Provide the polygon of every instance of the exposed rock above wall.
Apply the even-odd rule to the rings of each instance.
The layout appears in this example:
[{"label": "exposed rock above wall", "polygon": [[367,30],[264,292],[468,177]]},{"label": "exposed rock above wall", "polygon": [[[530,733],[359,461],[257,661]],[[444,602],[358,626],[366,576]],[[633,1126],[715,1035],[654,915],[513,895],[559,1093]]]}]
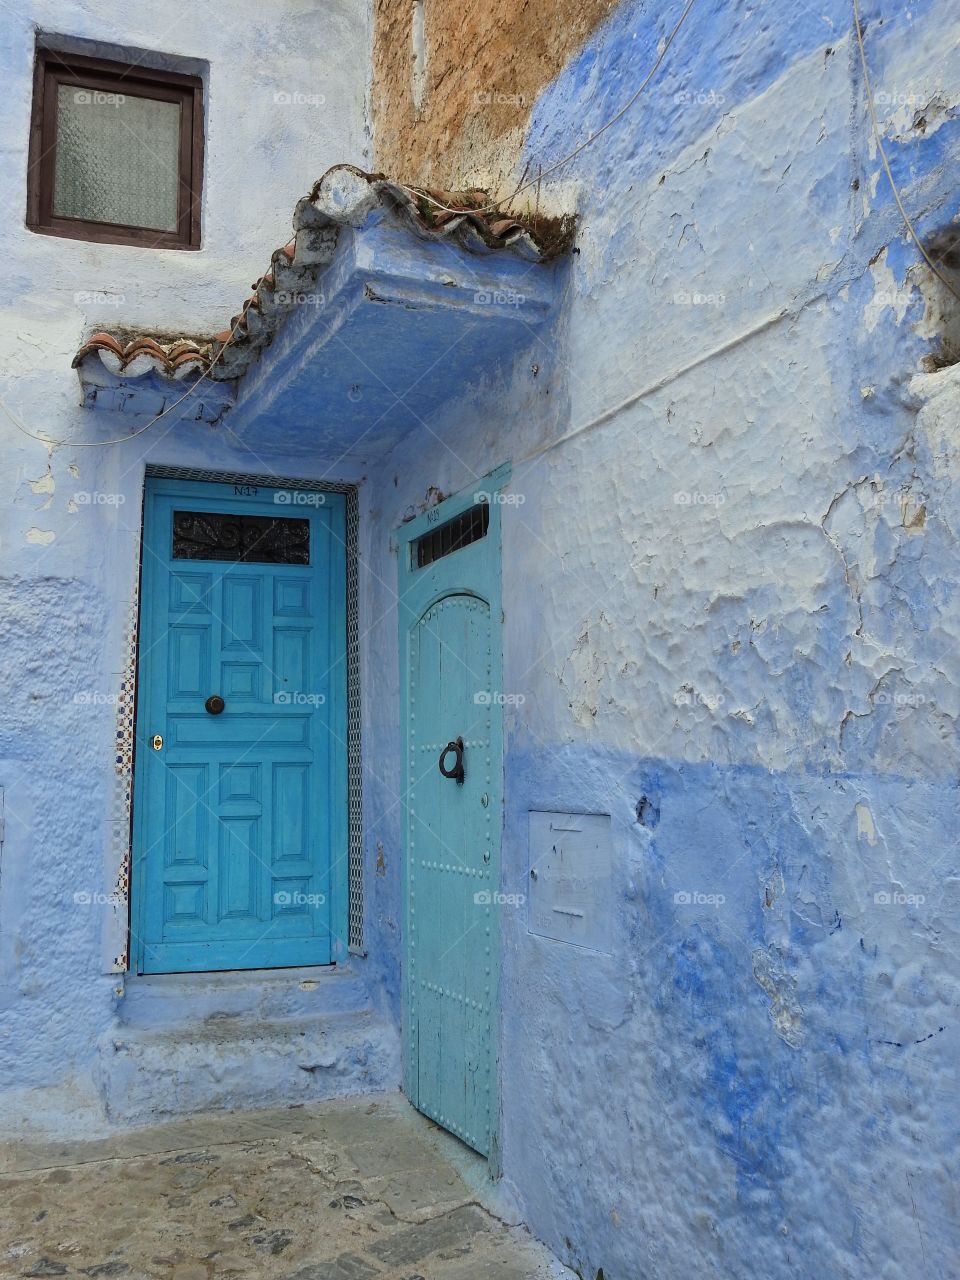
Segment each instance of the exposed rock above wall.
[{"label": "exposed rock above wall", "polygon": [[443,4],[438,0],[376,0],[374,11],[373,120],[376,164],[408,182],[447,185],[479,185],[505,196],[522,149],[528,118],[536,97],[615,6],[614,0],[550,0],[539,5],[495,0],[489,4]]}]

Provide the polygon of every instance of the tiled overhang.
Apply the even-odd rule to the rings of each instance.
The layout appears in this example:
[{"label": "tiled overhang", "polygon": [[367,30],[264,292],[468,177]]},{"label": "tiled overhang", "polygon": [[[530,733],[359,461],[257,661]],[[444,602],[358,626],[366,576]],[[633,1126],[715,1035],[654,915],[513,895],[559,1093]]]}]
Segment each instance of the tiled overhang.
[{"label": "tiled overhang", "polygon": [[130,338],[97,331],[80,349],[72,362],[80,375],[83,407],[122,412],[146,418],[168,410],[179,400],[177,411],[184,420],[217,422],[234,402],[234,389],[231,383],[200,376],[210,370],[210,342],[179,338],[165,342],[161,339],[142,336]]},{"label": "tiled overhang", "polygon": [[532,344],[553,303],[557,254],[566,246],[555,222],[507,218],[482,212],[483,193],[423,192],[343,165],[328,171],[294,212],[294,239],[273,254],[271,266],[228,329],[211,339],[95,333],[74,357],[87,407],[106,408],[145,418],[168,408],[190,391],[172,412],[183,419],[218,422],[227,414],[233,432],[252,422],[268,425],[278,444],[291,449],[352,448],[362,441],[364,453],[375,451],[427,416],[454,393]]}]

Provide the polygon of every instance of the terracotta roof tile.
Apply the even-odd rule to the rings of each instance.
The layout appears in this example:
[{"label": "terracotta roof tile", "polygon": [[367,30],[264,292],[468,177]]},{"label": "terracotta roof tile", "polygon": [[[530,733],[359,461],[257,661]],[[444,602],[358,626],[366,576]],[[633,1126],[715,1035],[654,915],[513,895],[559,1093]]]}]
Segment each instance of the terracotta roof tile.
[{"label": "terracotta roof tile", "polygon": [[124,349],[118,341],[111,335],[105,332],[97,332],[90,337],[77,352],[73,362],[74,368],[88,353],[98,350],[110,351],[122,360],[124,353]]},{"label": "terracotta roof tile", "polygon": [[293,238],[273,252],[270,265],[227,328],[207,340],[144,335],[123,341],[126,335],[97,332],[80,347],[72,363],[76,368],[97,357],[114,373],[135,378],[152,369],[169,378],[187,379],[196,373],[206,373],[217,382],[239,378],[259,356],[302,293],[312,291],[334,254],[342,226],[360,227],[378,209],[421,237],[456,240],[466,251],[483,254],[507,250],[533,262],[544,261],[570,248],[573,219],[527,218],[489,210],[489,194],[477,188],[459,192],[409,186],[344,164],[329,169],[295,208]]},{"label": "terracotta roof tile", "polygon": [[179,338],[167,343],[147,336],[139,336],[124,344],[115,336],[99,331],[86,341],[77,352],[72,362],[73,367],[79,367],[90,355],[99,354],[113,372],[134,377],[153,370],[168,377],[183,377],[189,365],[200,371],[207,369],[211,358],[211,343]]}]

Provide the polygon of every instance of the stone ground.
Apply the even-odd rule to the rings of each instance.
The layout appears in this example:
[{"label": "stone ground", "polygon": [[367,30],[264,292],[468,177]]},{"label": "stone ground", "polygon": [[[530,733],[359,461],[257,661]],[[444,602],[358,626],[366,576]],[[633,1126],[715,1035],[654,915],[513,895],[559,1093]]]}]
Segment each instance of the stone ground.
[{"label": "stone ground", "polygon": [[16,1143],[0,1146],[0,1277],[122,1277],[126,1280],[207,1280],[228,1276],[253,1280],[539,1280],[570,1275],[523,1228],[504,1221],[483,1162],[412,1109],[398,1094],[342,1102],[193,1118],[96,1140],[61,1145]]}]

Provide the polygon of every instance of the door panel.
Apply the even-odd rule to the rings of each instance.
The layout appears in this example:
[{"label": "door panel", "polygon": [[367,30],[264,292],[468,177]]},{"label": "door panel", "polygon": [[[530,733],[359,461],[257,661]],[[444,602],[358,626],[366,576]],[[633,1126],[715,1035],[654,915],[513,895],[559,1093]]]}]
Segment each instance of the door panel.
[{"label": "door panel", "polygon": [[[492,898],[489,816],[491,731],[489,706],[475,701],[476,693],[490,688],[491,648],[489,604],[466,595],[449,595],[436,602],[419,621],[411,638],[409,679],[411,693],[408,753],[411,781],[408,796],[408,887],[413,948],[410,976],[421,1038],[417,1062],[419,1106],[474,1146],[485,1147],[491,1088],[492,990],[490,959]],[[463,784],[442,775],[437,762],[448,741],[463,737]]]},{"label": "door panel", "polygon": [[[401,556],[401,640],[404,711],[404,777],[405,821],[404,1048],[406,1093],[417,1107],[480,1152],[492,1155],[496,1132],[496,1061],[499,861],[502,800],[499,686],[499,524],[492,514],[487,536],[418,570],[416,545],[424,519],[405,530]],[[462,739],[463,780],[444,776],[439,767],[441,752],[456,739]],[[470,502],[454,499],[429,513],[435,525],[470,508]],[[456,762],[454,751],[443,757],[449,773]]]},{"label": "door panel", "polygon": [[[280,525],[272,489],[148,480],[145,508],[138,686],[134,879],[134,938],[140,971],[153,972],[327,964],[344,944],[346,824],[344,501],[339,494],[323,494],[305,516],[298,507],[293,533]],[[226,703],[220,713],[204,705],[212,694]]]}]

